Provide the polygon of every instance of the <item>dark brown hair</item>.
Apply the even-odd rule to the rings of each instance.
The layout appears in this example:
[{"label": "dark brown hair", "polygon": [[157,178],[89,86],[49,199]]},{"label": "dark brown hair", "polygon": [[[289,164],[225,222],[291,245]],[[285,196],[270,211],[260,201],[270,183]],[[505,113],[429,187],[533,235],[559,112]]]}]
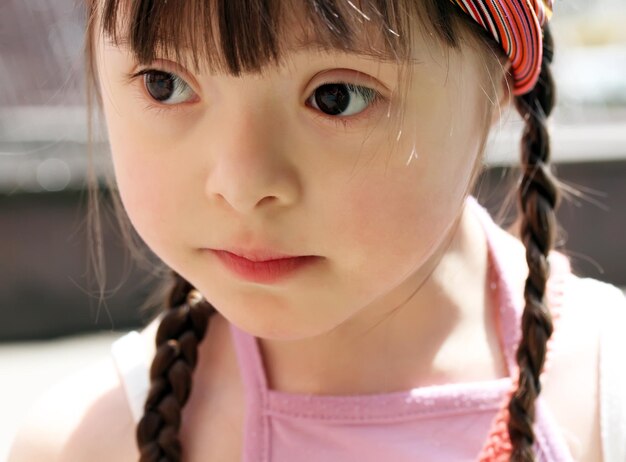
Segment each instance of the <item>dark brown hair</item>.
[{"label": "dark brown hair", "polygon": [[[264,67],[280,61],[289,32],[285,26],[288,11],[303,11],[303,17],[289,25],[301,27],[303,41],[313,43],[317,46],[374,55],[381,59],[395,59],[399,64],[411,61],[411,34],[418,32],[452,49],[460,49],[460,36],[480,44],[492,55],[491,64],[504,56],[496,42],[447,0],[362,0],[358,2],[339,0],[299,0],[300,8],[288,8],[286,0],[133,0],[87,0],[89,15],[86,49],[92,92],[97,86],[94,59],[94,45],[97,32],[114,41],[127,43],[139,62],[148,64],[156,56],[168,56],[195,67],[204,64],[232,75],[262,71]],[[533,442],[534,403],[541,390],[540,375],[545,359],[547,342],[552,332],[551,318],[544,295],[549,274],[548,254],[554,245],[556,226],[555,211],[561,198],[558,185],[550,170],[550,145],[546,121],[554,105],[554,86],[550,71],[553,43],[547,25],[544,29],[544,56],[539,81],[531,92],[515,98],[515,105],[526,124],[521,145],[521,178],[518,191],[518,207],[521,223],[519,233],[525,246],[529,273],[524,290],[525,304],[522,319],[522,337],[517,353],[519,369],[518,387],[509,404],[509,434],[513,448],[512,461],[534,461]],[[183,455],[178,433],[182,409],[189,397],[198,344],[205,335],[210,317],[216,310],[182,277],[175,273],[166,303],[168,308],[160,322],[156,338],[156,352],[150,371],[151,385],[136,435],[142,462],[179,461]],[[368,39],[370,33],[382,37],[382,48],[372,46]]]}]

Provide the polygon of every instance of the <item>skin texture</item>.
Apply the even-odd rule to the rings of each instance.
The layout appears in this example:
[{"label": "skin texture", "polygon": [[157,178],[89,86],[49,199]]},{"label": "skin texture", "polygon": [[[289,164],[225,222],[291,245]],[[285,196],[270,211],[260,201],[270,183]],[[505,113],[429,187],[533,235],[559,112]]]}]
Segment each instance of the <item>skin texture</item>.
[{"label": "skin texture", "polygon": [[[126,209],[138,233],[163,260],[192,283],[219,309],[199,350],[199,364],[180,432],[188,460],[240,460],[242,405],[242,390],[226,319],[260,337],[271,387],[278,390],[329,394],[387,392],[427,384],[489,379],[506,375],[499,352],[486,289],[486,247],[480,227],[461,206],[479,162],[479,150],[486,122],[485,73],[480,55],[466,47],[462,55],[445,55],[432,49],[420,54],[407,95],[408,106],[400,128],[387,120],[387,102],[372,110],[349,126],[337,126],[304,104],[314,88],[325,82],[346,79],[375,88],[391,99],[391,114],[397,111],[396,66],[348,56],[305,54],[294,56],[287,68],[272,68],[263,76],[225,77],[170,68],[191,84],[198,98],[180,109],[148,109],[140,78],[131,83],[125,76],[138,70],[129,52],[100,43],[98,59],[102,94],[118,185]],[[108,359],[55,388],[42,400],[21,431],[10,460],[138,460],[132,436],[133,423],[114,367]],[[580,370],[597,371],[597,316],[591,324],[584,313],[571,312],[561,321],[561,350],[555,355],[543,394],[571,445],[576,460],[600,460],[596,400],[579,401],[579,396],[596,396],[596,374],[580,381]],[[235,278],[199,248],[265,245],[287,253],[321,255],[322,263],[276,285],[251,284]],[[525,280],[524,246],[510,238],[519,248],[517,287],[520,294]],[[494,85],[498,106],[506,106],[506,81]],[[155,322],[142,333],[148,350],[153,354]],[[414,144],[418,156],[407,163]],[[584,345],[576,332],[587,331]]]},{"label": "skin texture", "polygon": [[[401,124],[386,116],[400,110],[397,65],[348,55],[301,52],[293,55],[285,66],[269,68],[264,75],[233,77],[202,72],[194,73],[167,60],[153,66],[178,74],[189,83],[196,95],[184,104],[146,109],[151,103],[140,78],[129,81],[125,76],[139,70],[128,50],[102,42],[98,57],[102,95],[118,186],[126,211],[140,236],[165,262],[198,288],[225,317],[241,328],[264,339],[263,348],[279,362],[282,352],[302,359],[304,355],[317,362],[330,351],[342,351],[348,359],[358,351],[349,346],[366,333],[368,345],[393,357],[394,350],[406,351],[435,326],[462,318],[477,307],[459,305],[467,287],[457,281],[458,272],[472,272],[484,256],[460,252],[462,233],[455,233],[465,198],[477,165],[489,104],[481,84],[485,79],[480,53],[468,47],[462,55],[427,52],[426,44],[421,44],[423,62],[414,65]],[[234,247],[265,247],[295,255],[319,255],[323,259],[289,279],[273,285],[248,283],[227,272],[216,258],[201,249]],[[316,87],[339,79],[378,90],[387,100],[342,119],[350,122],[345,127],[306,103]],[[394,323],[391,314],[402,312],[403,323]],[[427,309],[444,303],[448,310]],[[428,277],[438,267],[437,277]]]}]

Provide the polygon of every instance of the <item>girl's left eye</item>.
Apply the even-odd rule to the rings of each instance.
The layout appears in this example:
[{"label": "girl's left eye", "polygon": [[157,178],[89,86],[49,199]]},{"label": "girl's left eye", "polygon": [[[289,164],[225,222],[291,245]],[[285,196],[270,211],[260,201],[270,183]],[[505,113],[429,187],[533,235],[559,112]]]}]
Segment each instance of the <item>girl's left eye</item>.
[{"label": "girl's left eye", "polygon": [[328,115],[343,117],[354,115],[360,113],[373,103],[377,102],[382,96],[379,92],[370,88],[341,82],[339,83],[330,83],[319,86],[307,101],[313,107],[323,112]]},{"label": "girl's left eye", "polygon": [[182,78],[175,74],[168,72],[152,69],[146,69],[134,75],[137,76],[143,75],[143,82],[145,89],[151,98],[159,103],[167,105],[173,105],[188,102],[196,95],[189,85]]}]

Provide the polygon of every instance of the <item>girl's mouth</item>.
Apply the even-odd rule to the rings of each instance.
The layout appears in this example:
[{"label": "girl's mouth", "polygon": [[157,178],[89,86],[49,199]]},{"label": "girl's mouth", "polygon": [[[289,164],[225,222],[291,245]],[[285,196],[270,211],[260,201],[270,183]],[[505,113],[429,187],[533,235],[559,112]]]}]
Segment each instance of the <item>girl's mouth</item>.
[{"label": "girl's mouth", "polygon": [[273,283],[293,275],[299,270],[303,269],[320,260],[320,256],[305,256],[285,257],[261,260],[252,260],[225,250],[209,249],[211,253],[217,256],[224,266],[236,275],[251,282],[264,283]]}]

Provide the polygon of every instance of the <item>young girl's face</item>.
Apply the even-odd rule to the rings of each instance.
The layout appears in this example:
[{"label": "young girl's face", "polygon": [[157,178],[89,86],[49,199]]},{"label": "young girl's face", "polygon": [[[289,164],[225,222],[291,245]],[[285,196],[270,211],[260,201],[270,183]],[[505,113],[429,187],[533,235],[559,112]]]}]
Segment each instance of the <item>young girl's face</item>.
[{"label": "young girl's face", "polygon": [[[136,230],[155,253],[202,292],[222,314],[243,329],[261,337],[288,339],[316,336],[367,313],[391,311],[414,290],[430,268],[429,258],[447,242],[480,161],[479,153],[488,123],[488,94],[491,90],[480,51],[464,45],[461,54],[449,49],[449,54],[415,34],[415,58],[405,92],[398,82],[400,67],[394,62],[334,51],[322,52],[301,47],[289,54],[284,64],[267,67],[263,73],[236,77],[213,72],[205,66],[196,72],[170,60],[159,60],[147,66],[139,66],[128,49],[101,39],[97,48],[98,71],[117,181],[124,206]],[[251,282],[236,275],[207,249],[265,249],[284,254],[319,256],[311,264],[273,283]],[[151,69],[159,70],[131,78],[132,74]]]}]

